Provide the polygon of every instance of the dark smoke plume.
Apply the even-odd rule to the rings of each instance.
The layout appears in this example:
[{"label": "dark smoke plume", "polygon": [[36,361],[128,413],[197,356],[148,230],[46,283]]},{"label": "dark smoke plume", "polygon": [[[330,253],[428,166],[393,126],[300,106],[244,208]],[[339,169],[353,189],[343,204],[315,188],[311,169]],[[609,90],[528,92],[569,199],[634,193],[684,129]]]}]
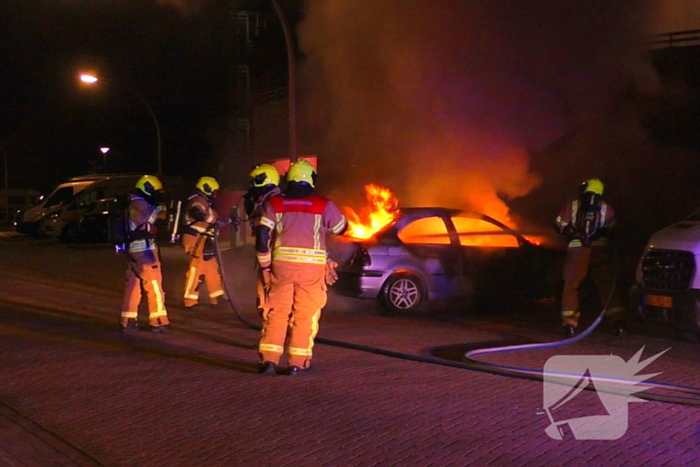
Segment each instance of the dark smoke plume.
[{"label": "dark smoke plume", "polygon": [[587,176],[615,179],[626,164],[613,158],[629,158],[648,139],[640,127],[640,102],[657,92],[658,80],[648,58],[646,39],[655,3],[641,0],[567,2],[559,0],[458,1],[454,0],[310,0],[298,34],[305,61],[302,78],[308,146],[319,155],[320,171],[334,183],[332,195],[341,200],[352,193],[362,196],[362,185],[372,182],[387,185],[397,193],[403,205],[441,205],[479,209],[507,221],[518,221],[508,209],[513,200],[526,200],[539,191],[538,208],[525,213],[550,223],[564,199],[575,194],[576,186]]},{"label": "dark smoke plume", "polygon": [[156,3],[161,6],[171,7],[184,17],[194,17],[200,13],[207,4],[212,2],[209,0],[156,0]]}]

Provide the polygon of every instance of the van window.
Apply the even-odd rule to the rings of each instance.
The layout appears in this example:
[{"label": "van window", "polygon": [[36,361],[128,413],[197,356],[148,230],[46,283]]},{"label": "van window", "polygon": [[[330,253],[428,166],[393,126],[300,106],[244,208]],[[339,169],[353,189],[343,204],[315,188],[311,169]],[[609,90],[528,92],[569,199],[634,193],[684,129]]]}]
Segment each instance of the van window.
[{"label": "van window", "polygon": [[100,198],[104,191],[93,191],[85,190],[78,197],[75,201],[73,201],[67,209],[69,210],[78,209],[87,209],[89,210],[93,208],[96,202]]},{"label": "van window", "polygon": [[57,206],[66,204],[73,198],[74,194],[73,187],[70,186],[66,187],[59,188],[53,192],[44,204],[44,208],[49,208]]}]

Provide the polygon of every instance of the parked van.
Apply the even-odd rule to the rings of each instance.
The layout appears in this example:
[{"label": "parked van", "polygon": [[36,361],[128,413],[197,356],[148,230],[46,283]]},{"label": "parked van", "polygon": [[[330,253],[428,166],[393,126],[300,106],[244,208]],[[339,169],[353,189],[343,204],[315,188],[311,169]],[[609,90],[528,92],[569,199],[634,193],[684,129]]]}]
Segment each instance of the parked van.
[{"label": "parked van", "polygon": [[[142,174],[132,174],[118,175],[114,174],[93,182],[76,195],[69,203],[57,211],[47,214],[39,228],[43,235],[59,238],[63,242],[69,243],[79,241],[107,241],[107,234],[108,218],[115,215],[115,209],[118,209],[117,197],[133,192],[138,181]],[[180,177],[160,176],[167,196],[180,196],[184,183]]]},{"label": "parked van", "polygon": [[84,188],[60,209],[46,214],[39,227],[42,236],[57,237],[66,242],[76,241],[79,236],[79,222],[88,214],[95,214],[104,209],[104,200],[114,198],[120,194],[126,194],[133,190],[141,175],[113,175],[94,181]]},{"label": "parked van", "polygon": [[14,219],[14,228],[16,232],[37,236],[43,235],[40,229],[41,224],[47,215],[57,212],[71,202],[76,195],[96,181],[105,178],[105,175],[88,175],[84,176],[71,178],[68,182],[60,184],[47,196],[39,201],[37,205],[17,212]]},{"label": "parked van", "polygon": [[700,275],[698,271],[700,252],[700,209],[683,221],[677,222],[655,233],[651,237],[637,266],[635,284],[632,288],[631,295],[632,303],[641,317],[646,321],[667,323],[688,341],[700,342]]}]

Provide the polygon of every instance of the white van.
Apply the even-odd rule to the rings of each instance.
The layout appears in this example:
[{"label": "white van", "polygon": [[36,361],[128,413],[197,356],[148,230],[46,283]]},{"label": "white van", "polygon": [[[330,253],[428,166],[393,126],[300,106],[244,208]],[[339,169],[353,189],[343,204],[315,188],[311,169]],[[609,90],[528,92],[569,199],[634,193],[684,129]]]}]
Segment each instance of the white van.
[{"label": "white van", "polygon": [[[99,242],[108,240],[108,219],[116,214],[115,209],[120,208],[116,198],[134,192],[137,181],[144,175],[140,174],[113,174],[92,182],[78,193],[71,201],[57,209],[49,211],[44,217],[38,228],[40,236],[54,237],[65,243],[80,242]],[[159,177],[165,189],[164,202],[183,198],[184,182],[181,177],[163,175]]]},{"label": "white van", "polygon": [[646,321],[667,323],[688,341],[700,342],[700,275],[698,271],[700,255],[700,209],[684,220],[668,226],[652,235],[637,266],[635,284],[632,288],[631,295],[632,303],[641,317]]},{"label": "white van", "polygon": [[96,181],[106,177],[103,175],[86,175],[72,178],[67,182],[59,185],[47,196],[41,200],[38,204],[30,208],[17,212],[14,219],[14,228],[16,232],[27,234],[34,236],[41,236],[40,226],[46,216],[56,212],[66,206],[76,195]]},{"label": "white van", "polygon": [[126,194],[133,191],[137,182],[142,175],[138,174],[115,174],[94,181],[84,188],[67,203],[59,209],[47,212],[38,228],[41,236],[56,237],[66,242],[73,242],[78,240],[80,236],[79,225],[85,217],[99,214],[106,209],[105,205],[119,195]]}]

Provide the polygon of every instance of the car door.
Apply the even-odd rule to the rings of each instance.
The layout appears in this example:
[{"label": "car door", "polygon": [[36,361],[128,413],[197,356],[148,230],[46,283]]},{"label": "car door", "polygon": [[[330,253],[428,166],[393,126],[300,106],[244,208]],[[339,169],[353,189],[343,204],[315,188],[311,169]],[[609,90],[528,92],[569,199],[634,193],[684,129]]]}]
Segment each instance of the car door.
[{"label": "car door", "polygon": [[523,284],[524,277],[520,274],[519,269],[522,262],[521,255],[521,242],[516,234],[480,215],[469,213],[462,213],[451,216],[449,222],[458,239],[460,247],[460,257],[462,270],[467,280],[473,283],[476,293],[483,298],[501,298],[519,294]]},{"label": "car door", "polygon": [[398,234],[405,250],[409,252],[410,261],[415,263],[414,268],[421,270],[428,284],[429,289],[434,295],[446,298],[463,295],[464,288],[462,266],[459,256],[459,246],[458,241],[453,232],[448,229],[447,218],[441,215],[435,215],[418,219],[406,225]]}]

